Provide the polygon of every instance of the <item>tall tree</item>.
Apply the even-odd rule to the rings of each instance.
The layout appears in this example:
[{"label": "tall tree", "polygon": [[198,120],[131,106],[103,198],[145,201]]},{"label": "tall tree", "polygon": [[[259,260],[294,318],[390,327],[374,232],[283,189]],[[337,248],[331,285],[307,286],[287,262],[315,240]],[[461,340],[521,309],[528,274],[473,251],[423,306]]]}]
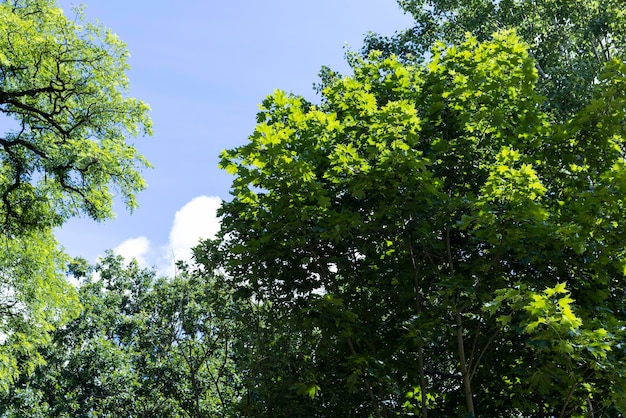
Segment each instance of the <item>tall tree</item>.
[{"label": "tall tree", "polygon": [[[47,341],[49,332],[78,311],[76,294],[64,279],[66,259],[50,231],[72,216],[86,214],[97,221],[112,217],[113,192],[118,192],[130,210],[136,206],[135,194],[146,186],[138,171],[149,164],[128,141],[131,137],[150,133],[151,126],[146,103],[128,97],[127,61],[128,53],[124,44],[108,30],[100,26],[84,22],[81,14],[69,20],[53,0],[1,0],[0,5],[0,113],[5,131],[0,133],[0,257],[4,260],[0,277],[0,334],[6,342],[0,346],[0,387],[4,388],[20,369],[28,370],[36,357],[34,344]],[[58,312],[64,306],[67,312]]]},{"label": "tall tree", "polygon": [[83,212],[98,221],[112,216],[112,188],[118,190],[131,210],[136,205],[134,194],[145,186],[137,169],[148,164],[127,141],[128,137],[150,132],[150,122],[147,115],[148,105],[127,96],[128,82],[126,75],[128,53],[123,43],[106,28],[83,22],[79,13],[78,20],[68,19],[52,0],[8,0],[0,2],[0,112],[6,118],[15,120],[14,127],[0,138],[0,157],[2,161],[0,221],[6,234],[18,235],[35,227],[56,227],[69,217]]},{"label": "tall tree", "polygon": [[592,98],[569,120],[554,118],[536,86],[539,74],[527,47],[511,32],[502,32],[483,42],[471,36],[453,46],[438,45],[425,65],[374,52],[365,57],[350,56],[353,76],[343,77],[326,69],[322,75],[321,105],[278,91],[264,101],[248,144],[223,153],[221,166],[236,176],[232,188],[233,199],[222,207],[226,282],[243,296],[270,305],[289,325],[290,337],[300,336],[314,364],[304,375],[291,374],[296,368],[281,367],[286,375],[312,389],[317,416],[327,416],[340,408],[332,396],[338,394],[358,416],[384,417],[411,411],[424,416],[565,416],[594,413],[598,417],[622,413],[624,313],[624,174],[624,64],[613,60],[595,85]]}]

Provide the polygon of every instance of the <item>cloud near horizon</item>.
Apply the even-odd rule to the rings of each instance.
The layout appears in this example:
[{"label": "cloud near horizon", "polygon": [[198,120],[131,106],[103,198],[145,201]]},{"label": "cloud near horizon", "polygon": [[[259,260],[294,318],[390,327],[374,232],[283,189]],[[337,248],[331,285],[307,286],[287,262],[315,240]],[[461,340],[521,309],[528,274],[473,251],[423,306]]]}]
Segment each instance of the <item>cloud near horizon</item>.
[{"label": "cloud near horizon", "polygon": [[127,260],[135,259],[142,267],[155,266],[158,274],[172,276],[175,272],[175,261],[180,260],[189,261],[192,255],[191,248],[197,245],[200,240],[214,238],[220,229],[220,220],[217,216],[217,212],[222,202],[221,198],[214,196],[206,196],[202,195],[193,199],[175,213],[169,236],[169,242],[158,250],[154,249],[149,239],[144,236],[128,239],[113,249],[115,253],[121,255]]}]

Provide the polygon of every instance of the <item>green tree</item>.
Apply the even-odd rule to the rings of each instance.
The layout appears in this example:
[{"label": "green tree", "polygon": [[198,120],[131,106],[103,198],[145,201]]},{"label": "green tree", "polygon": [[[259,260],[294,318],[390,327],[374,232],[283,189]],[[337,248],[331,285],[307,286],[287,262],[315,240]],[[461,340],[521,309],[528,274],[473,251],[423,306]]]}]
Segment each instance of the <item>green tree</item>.
[{"label": "green tree", "polygon": [[453,46],[437,45],[426,65],[372,51],[367,57],[349,56],[354,75],[344,77],[329,70],[322,72],[321,105],[278,91],[264,101],[248,144],[223,153],[221,167],[236,176],[232,188],[233,199],[222,206],[225,283],[243,297],[268,305],[293,341],[301,340],[311,367],[301,373],[307,359],[281,367],[293,393],[314,396],[313,416],[329,416],[339,410],[355,411],[357,417],[417,413],[425,416],[570,416],[574,415],[617,416],[623,412],[624,364],[624,223],[624,124],[626,65],[613,59],[598,78],[589,100],[566,121],[554,116],[558,106],[544,100],[536,87],[539,75],[535,61],[515,33],[502,32],[483,42],[471,36]]},{"label": "green tree", "polygon": [[68,19],[52,0],[7,0],[0,3],[0,111],[5,118],[14,120],[15,128],[6,132],[0,140],[1,149],[0,216],[5,234],[18,235],[37,227],[56,227],[69,217],[84,213],[99,221],[112,216],[112,188],[120,192],[129,209],[135,206],[135,192],[144,188],[144,182],[136,169],[148,164],[127,141],[128,137],[150,132],[150,122],[147,115],[148,105],[127,96],[128,82],[126,75],[128,53],[123,43],[106,28],[83,22],[80,13],[77,20]]},{"label": "green tree", "polygon": [[[284,309],[268,300],[261,301],[250,297],[245,291],[237,296],[228,277],[219,272],[223,270],[225,253],[220,241],[206,240],[193,250],[197,261],[193,268],[194,274],[214,278],[214,292],[219,296],[216,300],[228,309],[214,309],[213,314],[219,323],[229,323],[230,361],[235,374],[222,386],[231,390],[229,416],[254,417],[264,416],[281,417],[306,416],[334,416],[351,417],[362,416],[362,408],[356,407],[360,398],[344,390],[342,377],[335,373],[340,370],[342,358],[321,355],[320,346],[333,344],[324,340],[322,334],[311,326],[311,322]],[[325,388],[324,392],[319,391],[321,386]]]},{"label": "green tree", "polygon": [[50,333],[59,325],[74,317],[81,310],[75,290],[67,281],[64,272],[69,258],[58,249],[56,241],[49,233],[43,231],[30,233],[17,239],[12,239],[1,235],[0,241],[0,390],[5,391],[12,379],[21,373],[29,373],[45,361],[37,350],[40,346],[49,343],[51,339]]},{"label": "green tree", "polygon": [[147,162],[128,141],[131,137],[151,132],[147,105],[128,96],[127,61],[128,53],[123,43],[106,28],[84,22],[79,12],[76,19],[68,19],[53,0],[2,0],[0,4],[0,113],[5,131],[0,133],[0,215],[2,272],[0,282],[3,295],[0,300],[0,334],[5,343],[0,346],[0,387],[4,388],[21,371],[28,372],[40,359],[36,353],[37,346],[49,340],[49,333],[78,312],[77,295],[64,279],[68,260],[59,249],[51,231],[70,217],[85,214],[96,220],[103,220],[112,216],[113,193],[117,191],[129,209],[136,207],[135,194],[146,186],[138,171],[148,166]]},{"label": "green tree", "polygon": [[[238,376],[233,367],[233,357],[237,354],[234,348],[237,342],[237,328],[242,328],[239,318],[239,308],[233,304],[230,294],[215,286],[219,276],[219,272],[199,267],[195,262],[191,267],[179,262],[178,268],[180,272],[176,277],[157,281],[146,309],[150,309],[151,315],[146,334],[142,338],[144,342],[144,359],[151,359],[150,351],[156,349],[156,354],[146,365],[158,364],[162,367],[171,367],[175,372],[178,379],[165,383],[170,387],[171,397],[178,402],[182,411],[189,417],[231,417],[241,390]],[[157,382],[164,384],[158,374],[153,374]]]},{"label": "green tree", "polygon": [[0,400],[0,417],[87,417],[91,416],[116,417],[208,417],[231,416],[241,388],[232,365],[234,338],[234,307],[227,295],[215,291],[213,274],[192,274],[190,267],[181,266],[181,275],[171,278],[157,278],[152,270],[139,268],[136,261],[126,265],[121,257],[109,253],[95,266],[89,268],[79,286],[79,296],[83,309],[79,316],[53,332],[50,342],[40,350],[42,361],[28,374],[23,374]]},{"label": "green tree", "polygon": [[399,5],[415,18],[415,26],[390,38],[371,34],[366,40],[364,51],[380,50],[414,60],[429,52],[435,43],[442,41],[452,44],[462,41],[468,31],[480,41],[488,39],[493,32],[513,28],[529,46],[530,55],[534,58],[539,77],[537,85],[539,92],[549,98],[544,104],[554,111],[554,116],[562,120],[569,118],[584,107],[591,98],[597,79],[605,65],[614,58],[624,59],[626,52],[626,17],[623,12],[623,2],[616,0],[603,1],[573,0],[462,0],[458,1],[438,0],[398,0]]}]

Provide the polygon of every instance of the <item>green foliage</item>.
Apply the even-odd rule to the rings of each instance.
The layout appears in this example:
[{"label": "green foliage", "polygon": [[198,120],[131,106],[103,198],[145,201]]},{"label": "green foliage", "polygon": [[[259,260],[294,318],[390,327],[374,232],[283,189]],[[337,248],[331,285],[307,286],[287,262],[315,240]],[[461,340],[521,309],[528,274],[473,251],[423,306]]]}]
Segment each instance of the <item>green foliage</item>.
[{"label": "green foliage", "polygon": [[128,137],[150,132],[150,121],[147,115],[148,105],[127,96],[128,82],[126,75],[128,53],[123,43],[106,28],[83,22],[80,13],[76,20],[68,19],[52,0],[4,0],[0,4],[0,112],[6,118],[13,119],[15,127],[0,138],[0,219],[5,233],[18,235],[36,227],[56,227],[69,217],[84,213],[99,221],[112,216],[112,189],[119,192],[130,209],[136,206],[135,193],[146,186],[136,169],[149,165],[127,141]]},{"label": "green foliage", "polygon": [[[0,133],[0,283],[0,390],[4,390],[21,374],[28,375],[45,360],[37,350],[51,341],[51,332],[78,314],[80,307],[75,290],[65,279],[66,268],[68,261],[50,232],[70,217],[85,214],[98,221],[112,217],[113,192],[118,192],[130,210],[136,206],[135,193],[146,187],[138,170],[148,166],[147,161],[126,141],[131,137],[150,133],[151,123],[147,115],[148,106],[128,96],[127,61],[128,53],[123,43],[106,28],[84,22],[80,12],[74,21],[67,18],[53,0],[2,0],[0,4],[0,115],[6,122],[7,131]],[[84,273],[75,262],[70,271],[77,277]],[[24,392],[24,399],[36,399],[36,393]]]},{"label": "green foliage", "polygon": [[[559,416],[565,416],[575,411],[588,415],[593,409],[588,400],[603,395],[608,396],[608,402],[616,404],[622,403],[623,389],[619,389],[624,384],[622,366],[616,366],[621,360],[623,353],[612,354],[614,346],[619,351],[624,337],[624,329],[613,327],[611,334],[604,328],[598,327],[603,323],[594,319],[584,320],[575,314],[571,293],[567,291],[565,282],[540,292],[528,290],[524,284],[508,289],[496,290],[496,297],[484,307],[492,314],[506,312],[496,319],[506,329],[513,326],[529,335],[526,345],[537,363],[542,365],[532,372],[529,379],[530,388],[543,396],[557,396],[567,394]],[[616,387],[613,388],[602,381],[608,373]],[[602,394],[608,390],[609,394]]]},{"label": "green foliage", "polygon": [[[231,200],[222,207],[224,285],[272,312],[262,316],[267,332],[297,348],[301,357],[273,359],[273,344],[259,343],[257,357],[281,372],[272,382],[289,382],[288,386],[268,385],[257,393],[260,403],[288,393],[312,416],[327,416],[350,410],[358,416],[387,416],[421,410],[422,416],[486,415],[503,418],[522,413],[534,416],[573,416],[593,412],[600,417],[623,413],[624,375],[623,329],[624,215],[624,91],[621,87],[626,68],[619,60],[611,60],[580,107],[565,120],[550,95],[546,101],[536,64],[525,44],[512,32],[503,31],[482,42],[470,35],[454,45],[437,44],[427,65],[374,51],[366,57],[349,56],[354,75],[343,77],[326,69],[322,76],[320,105],[277,91],[263,102],[250,143],[223,153],[220,165],[234,176]],[[269,415],[288,416],[290,410],[285,406]]]},{"label": "green foliage", "polygon": [[[15,96],[27,105],[42,104],[42,110],[19,121],[39,122],[3,138],[6,158],[5,218],[24,225],[23,231],[7,240],[3,275],[5,344],[1,345],[2,379],[16,381],[0,398],[1,416],[303,416],[382,417],[416,415],[436,417],[473,416],[508,417],[623,416],[626,410],[625,292],[626,256],[626,148],[625,144],[626,66],[622,61],[623,17],[618,3],[501,1],[458,2],[409,0],[399,2],[416,17],[416,28],[393,39],[368,38],[367,53],[347,56],[354,74],[345,77],[326,69],[321,72],[320,104],[278,90],[264,100],[248,144],[222,152],[220,166],[233,175],[232,200],[223,205],[221,239],[199,244],[192,266],[180,264],[181,275],[165,280],[109,254],[93,269],[83,259],[71,262],[69,272],[83,281],[78,294],[84,309],[80,315],[59,308],[75,297],[51,267],[36,276],[49,278],[39,283],[18,279],[34,269],[66,262],[49,236],[32,227],[54,225],[83,210],[97,219],[108,214],[106,194],[88,197],[67,186],[70,180],[101,191],[118,180],[114,175],[90,184],[80,165],[70,168],[66,180],[52,168],[58,155],[41,148],[59,134],[71,156],[73,141],[62,133],[76,113],[64,114],[56,126],[37,91]],[[142,103],[125,100],[113,87],[113,104],[126,110],[113,124],[128,188],[122,189],[131,207],[133,193],[141,187],[133,165],[143,161],[122,139],[148,126]],[[9,25],[26,28],[28,18],[65,23],[47,1],[1,3]],[[37,214],[42,223],[28,221],[39,209],[26,198],[27,209],[12,214],[11,193],[22,199],[43,184],[49,212]],[[86,45],[100,47],[123,64],[123,49],[100,29],[85,25]],[[109,139],[85,124],[80,144],[94,150]],[[4,113],[24,108],[8,101],[1,105]],[[41,46],[36,39],[21,48],[29,54]],[[70,201],[68,212],[56,211],[55,205]]]},{"label": "green foliage", "polygon": [[63,272],[68,259],[57,247],[57,241],[48,233],[41,232],[28,234],[18,239],[2,238],[0,244],[0,368],[0,389],[3,391],[7,389],[11,381],[21,373],[31,373],[35,367],[45,363],[37,348],[50,342],[51,334],[55,327],[64,323],[78,314],[80,307],[75,289],[67,282]]},{"label": "green foliage", "polygon": [[229,412],[236,400],[239,388],[232,366],[233,329],[235,322],[231,313],[234,309],[227,296],[213,289],[213,276],[193,274],[184,268],[182,275],[168,279],[156,279],[153,271],[139,268],[135,262],[125,265],[121,258],[108,253],[79,286],[79,297],[84,309],[78,317],[53,333],[50,341],[41,352],[42,362],[33,367],[31,375],[23,374],[0,401],[0,416],[84,417],[96,415],[106,417],[176,417],[233,416]]},{"label": "green foliage", "polygon": [[587,104],[593,93],[595,83],[605,64],[615,58],[624,59],[626,51],[625,37],[626,25],[622,2],[617,0],[602,1],[574,0],[506,0],[502,1],[486,0],[457,1],[439,0],[398,0],[399,5],[415,18],[415,26],[390,38],[370,34],[363,50],[380,50],[388,54],[396,54],[411,61],[424,57],[436,43],[442,41],[449,45],[461,42],[468,31],[480,41],[488,40],[493,32],[512,29],[527,43],[539,73],[538,91],[549,98],[545,104],[561,121],[569,118]]}]

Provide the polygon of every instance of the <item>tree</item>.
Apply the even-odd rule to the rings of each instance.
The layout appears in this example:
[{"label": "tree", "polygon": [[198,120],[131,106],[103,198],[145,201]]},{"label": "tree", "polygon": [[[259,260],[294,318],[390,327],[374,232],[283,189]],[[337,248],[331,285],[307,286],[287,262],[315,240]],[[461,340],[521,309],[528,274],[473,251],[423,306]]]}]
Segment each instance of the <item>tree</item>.
[{"label": "tree", "polygon": [[414,60],[424,56],[436,42],[459,43],[468,31],[481,40],[487,40],[494,31],[514,29],[528,45],[538,71],[538,91],[549,98],[544,104],[554,112],[554,116],[562,120],[569,118],[584,107],[591,98],[597,79],[605,65],[614,58],[625,59],[626,19],[622,11],[623,5],[620,1],[552,0],[508,0],[502,1],[486,0],[458,1],[452,2],[444,0],[397,0],[401,7],[415,18],[415,26],[390,38],[371,34],[366,40],[364,50],[381,50]]},{"label": "tree", "polygon": [[[143,337],[144,357],[151,368],[157,363],[162,368],[172,368],[178,378],[170,382],[161,382],[162,378],[156,373],[152,373],[155,381],[168,386],[171,398],[176,401],[187,416],[196,418],[207,417],[230,417],[241,391],[237,372],[234,368],[233,357],[238,354],[233,350],[237,342],[237,328],[243,326],[239,321],[239,308],[232,303],[231,295],[215,286],[220,274],[213,270],[200,268],[196,262],[189,266],[180,262],[178,266],[180,272],[175,278],[157,280],[146,309],[151,312],[149,324]],[[156,353],[150,354],[153,349]]]},{"label": "tree", "polygon": [[54,331],[49,342],[41,350],[41,361],[29,374],[23,373],[0,399],[0,417],[40,416],[45,417],[83,417],[96,415],[106,417],[184,417],[231,416],[240,390],[233,368],[234,328],[236,321],[231,313],[235,308],[228,296],[215,291],[213,274],[193,274],[190,267],[181,266],[181,275],[170,278],[157,278],[153,270],[139,268],[136,262],[125,264],[122,258],[109,252],[97,265],[86,270],[78,291],[83,309],[79,316]]},{"label": "tree", "polygon": [[616,416],[623,414],[624,344],[624,261],[624,124],[626,65],[616,59],[609,62],[583,106],[567,120],[558,115],[559,108],[537,92],[538,66],[516,34],[503,31],[482,42],[471,36],[453,46],[437,45],[426,65],[373,51],[367,57],[349,56],[354,75],[343,77],[327,69],[322,73],[321,105],[278,91],[264,100],[250,143],[222,153],[221,167],[236,176],[232,187],[233,199],[222,206],[225,285],[279,313],[292,340],[300,340],[312,367],[302,374],[303,359],[282,368],[285,378],[311,389],[316,416],[328,416],[344,407],[360,416],[380,417],[409,412],[429,416],[568,416],[575,415]]},{"label": "tree", "polygon": [[80,311],[80,305],[74,288],[67,282],[64,272],[69,258],[59,250],[55,241],[48,231],[27,234],[18,239],[10,239],[4,236],[0,238],[0,338],[0,391],[6,390],[10,382],[21,373],[28,374],[36,367],[45,361],[37,349],[51,341],[50,333],[57,327],[75,316]]},{"label": "tree", "polygon": [[83,22],[80,13],[76,21],[68,19],[52,0],[4,0],[0,5],[0,111],[5,118],[14,120],[14,129],[7,131],[0,140],[1,175],[0,188],[0,217],[5,234],[16,236],[38,227],[57,227],[69,217],[83,213],[99,221],[112,216],[112,189],[118,190],[129,208],[135,207],[135,193],[144,188],[145,184],[137,170],[149,164],[127,141],[128,137],[150,132],[150,122],[147,115],[148,107],[141,101],[127,97],[128,81],[126,74],[128,53],[123,43],[107,29]]},{"label": "tree", "polygon": [[51,231],[70,217],[85,214],[96,220],[103,220],[112,216],[113,191],[118,191],[129,209],[136,207],[135,194],[146,186],[138,171],[149,164],[126,140],[140,134],[149,134],[151,129],[147,105],[128,96],[127,62],[128,53],[123,43],[106,28],[83,22],[80,12],[75,20],[68,19],[52,0],[2,0],[0,4],[0,111],[6,130],[0,134],[0,214],[2,273],[0,277],[0,334],[4,343],[0,347],[0,388],[4,389],[19,372],[29,372],[41,359],[35,349],[50,340],[49,332],[78,313],[77,294],[64,278],[69,259],[60,251]]}]

